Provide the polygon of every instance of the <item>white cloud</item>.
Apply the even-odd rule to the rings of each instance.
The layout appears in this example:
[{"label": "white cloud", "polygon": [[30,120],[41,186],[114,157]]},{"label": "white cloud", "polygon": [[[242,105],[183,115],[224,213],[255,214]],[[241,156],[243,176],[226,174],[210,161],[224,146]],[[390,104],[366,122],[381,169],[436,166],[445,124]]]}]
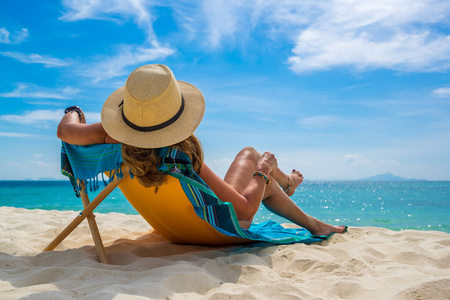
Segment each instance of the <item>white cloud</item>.
[{"label": "white cloud", "polygon": [[0,115],[0,119],[9,122],[19,124],[40,124],[44,122],[59,122],[63,115],[63,110],[36,110],[34,111],[27,111],[23,113],[25,114],[19,115]]},{"label": "white cloud", "polygon": [[[95,81],[121,76],[128,73],[125,66],[163,58],[176,52],[168,46],[161,46],[154,32],[153,23],[157,18],[155,6],[170,5],[175,20],[184,30],[185,39],[199,41],[205,47],[215,49],[238,42],[243,43],[250,38],[263,38],[279,43],[294,43],[292,54],[287,60],[292,70],[299,73],[323,70],[340,67],[349,67],[359,70],[382,68],[403,71],[415,71],[422,72],[446,70],[450,68],[450,36],[436,29],[447,22],[447,17],[450,13],[450,2],[435,0],[389,0],[369,1],[347,0],[306,1],[286,0],[224,0],[172,1],[168,4],[154,0],[113,0],[109,1],[93,0],[63,0],[65,11],[59,19],[65,21],[76,21],[86,19],[95,19],[119,22],[133,21],[144,31],[148,39],[148,46],[125,46],[125,55],[119,54],[110,58],[100,58],[103,62],[94,65],[98,71],[93,68]],[[114,67],[113,59],[117,59],[118,65]],[[125,60],[131,57],[132,61],[128,64]],[[105,76],[98,76],[103,71]],[[136,56],[142,59],[132,59]]]},{"label": "white cloud", "polygon": [[96,59],[96,61],[89,64],[83,65],[79,71],[80,74],[87,77],[93,78],[95,84],[100,81],[106,80],[120,76],[127,75],[132,71],[126,67],[139,65],[164,58],[174,53],[174,50],[163,46],[153,45],[153,48],[147,48],[142,46],[122,45],[116,55],[100,57]]},{"label": "white cloud", "polygon": [[91,0],[87,1],[83,0],[63,0],[62,4],[66,10],[59,19],[63,21],[68,21],[72,22],[87,19],[94,19],[118,22],[124,22],[131,18],[136,23],[145,30],[147,35],[153,40],[156,40],[152,25],[153,25],[154,18],[150,11],[151,4],[157,4],[159,1],[143,0],[111,0],[107,1],[99,0]]},{"label": "white cloud", "polygon": [[[21,124],[32,124],[55,123],[59,123],[61,119],[65,112],[61,109],[59,110],[42,110],[26,111],[20,115],[0,115],[0,120],[12,123]],[[84,112],[87,122],[89,123],[100,122],[100,113],[94,112]],[[19,134],[9,133],[3,133],[4,135],[0,132],[0,136],[8,136],[23,137]]]},{"label": "white cloud", "polygon": [[[263,35],[266,41],[270,39],[277,43],[295,42],[295,45],[288,60],[292,70],[299,73],[341,67],[351,67],[357,70],[376,68],[383,68],[402,71],[442,71],[450,68],[450,36],[436,28],[446,26],[450,8],[449,1],[431,0],[387,0],[369,1],[347,0],[305,1],[287,0],[283,1],[273,0],[245,0],[216,1],[202,0],[199,9],[189,18],[179,12],[178,20],[190,34],[198,34],[211,48],[219,48],[227,43]],[[195,0],[192,7],[196,7]]]},{"label": "white cloud", "polygon": [[[218,1],[203,1],[201,10],[199,10],[206,24],[208,30],[207,37],[209,47],[214,48],[220,47],[225,38],[228,42],[235,42],[237,34],[245,36],[247,30],[250,30],[249,20],[248,18],[249,10],[252,6],[252,1],[232,0],[220,0]],[[199,16],[193,20],[197,21]]]},{"label": "white cloud", "polygon": [[67,66],[72,64],[70,61],[64,60],[43,55],[35,54],[26,54],[18,52],[0,52],[0,54],[4,56],[13,58],[21,62],[26,63],[35,63],[42,64],[46,67],[48,68],[53,67],[62,67]]},{"label": "white cloud", "polygon": [[25,83],[19,83],[14,91],[4,93],[0,93],[0,97],[11,98],[39,98],[62,99],[67,99],[76,94],[79,93],[79,90],[75,88],[69,87],[58,89],[51,89],[37,86],[33,84]]},{"label": "white cloud", "polygon": [[0,28],[0,43],[10,43],[10,32],[4,28]]},{"label": "white cloud", "polygon": [[0,43],[9,44],[18,44],[24,41],[28,38],[29,34],[28,33],[28,29],[24,28],[19,31],[16,31],[12,33],[5,28],[3,27],[1,28],[0,29]]},{"label": "white cloud", "polygon": [[0,136],[3,137],[11,137],[24,138],[32,136],[31,134],[26,134],[11,132],[0,132]]},{"label": "white cloud", "polygon": [[153,23],[157,18],[155,6],[170,6],[174,13],[174,17],[179,24],[185,29],[187,34],[183,33],[183,39],[190,39],[194,36],[200,38],[208,48],[218,48],[225,39],[228,41],[236,40],[235,34],[247,28],[248,21],[247,17],[251,10],[253,1],[231,0],[225,0],[205,1],[201,0],[185,1],[170,1],[169,3],[156,0],[112,0],[108,1],[96,0],[85,1],[83,0],[63,0],[62,3],[65,9],[65,11],[59,19],[63,21],[77,21],[87,19],[93,19],[109,21],[121,23],[131,20],[139,26],[144,32],[148,38],[148,41],[156,48],[160,47],[158,40],[153,28]]},{"label": "white cloud", "polygon": [[443,88],[439,88],[432,91],[432,94],[442,97],[450,97],[450,87],[441,87]]},{"label": "white cloud", "polygon": [[86,122],[90,124],[93,123],[100,122],[101,120],[101,113],[93,112],[83,112],[85,116],[86,120]]},{"label": "white cloud", "polygon": [[429,32],[421,32],[417,34],[412,34],[401,32],[395,34],[386,39],[380,40],[378,36],[365,32],[350,31],[344,32],[338,27],[334,29],[307,29],[300,34],[296,41],[296,46],[293,50],[294,55],[288,59],[292,69],[297,72],[303,72],[327,69],[342,66],[353,66],[359,70],[371,68],[383,68],[404,71],[434,71],[445,70],[450,67],[450,36],[435,35]]},{"label": "white cloud", "polygon": [[[204,0],[190,2],[190,8],[183,7],[174,9],[179,12],[178,21],[189,33],[197,36],[205,47],[214,49],[221,48],[225,45],[234,47],[236,43],[243,44],[244,52],[246,41],[255,37],[254,33],[262,32],[264,38],[278,42],[282,38],[292,35],[315,17],[315,14],[310,15],[312,8],[318,6],[318,1],[279,0],[218,0],[216,1]],[[186,17],[186,11],[190,17]]]},{"label": "white cloud", "polygon": [[79,73],[84,76],[93,78],[94,83],[129,74],[127,67],[162,59],[176,52],[168,46],[161,45],[156,36],[153,29],[153,23],[155,19],[151,12],[151,6],[159,3],[158,1],[144,0],[113,0],[109,1],[93,0],[88,1],[80,0],[66,0],[62,1],[65,11],[59,19],[63,21],[77,21],[87,19],[94,19],[118,22],[124,22],[131,19],[143,30],[148,39],[141,45],[119,45],[115,55],[105,56],[98,56],[94,61],[80,66]]},{"label": "white cloud", "polygon": [[353,0],[330,0],[327,6],[318,7],[318,18],[299,33],[295,39],[296,45],[289,60],[294,71],[301,72],[328,69],[341,66],[351,66],[361,70],[369,68],[384,68],[403,71],[432,71],[445,70],[450,67],[450,36],[434,31],[432,25],[446,22],[447,17],[450,12],[450,4],[435,0],[430,1],[420,0],[409,1],[403,0],[392,1],[388,0],[365,2]]}]

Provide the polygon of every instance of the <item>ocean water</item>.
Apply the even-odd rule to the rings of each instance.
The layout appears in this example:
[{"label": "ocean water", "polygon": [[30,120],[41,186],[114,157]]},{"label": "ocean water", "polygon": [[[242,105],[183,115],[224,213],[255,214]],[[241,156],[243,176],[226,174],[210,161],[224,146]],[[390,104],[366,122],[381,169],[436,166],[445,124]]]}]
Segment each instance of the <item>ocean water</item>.
[{"label": "ocean water", "polygon": [[[326,182],[310,181],[302,184],[291,198],[307,213],[326,222],[337,225],[385,227],[394,230],[414,229],[419,230],[436,230],[450,233],[450,181],[435,182],[429,181],[394,182],[330,181]],[[76,198],[69,181],[0,181],[0,206],[7,206],[31,209],[60,210],[69,210],[82,211],[81,199]],[[130,214],[138,214],[129,203],[118,188],[108,196],[95,211],[104,213],[115,212]],[[255,217],[254,222],[262,222],[268,220],[272,220],[282,223],[289,222],[284,219],[270,212],[262,206]],[[91,200],[97,194],[90,191]]]}]

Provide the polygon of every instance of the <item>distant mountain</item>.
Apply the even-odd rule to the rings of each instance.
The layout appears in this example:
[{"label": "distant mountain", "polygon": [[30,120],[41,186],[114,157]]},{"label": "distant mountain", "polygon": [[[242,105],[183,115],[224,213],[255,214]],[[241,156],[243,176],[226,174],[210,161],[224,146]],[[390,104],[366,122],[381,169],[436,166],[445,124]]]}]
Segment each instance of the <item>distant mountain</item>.
[{"label": "distant mountain", "polygon": [[405,178],[393,175],[392,173],[388,172],[388,173],[376,175],[371,177],[359,179],[361,181],[426,181],[425,179]]}]

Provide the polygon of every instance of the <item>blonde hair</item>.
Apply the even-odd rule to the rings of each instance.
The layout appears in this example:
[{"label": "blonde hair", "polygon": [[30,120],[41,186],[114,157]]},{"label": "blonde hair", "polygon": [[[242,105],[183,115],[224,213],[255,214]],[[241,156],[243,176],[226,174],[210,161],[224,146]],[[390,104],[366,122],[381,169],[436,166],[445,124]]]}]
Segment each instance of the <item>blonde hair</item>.
[{"label": "blonde hair", "polygon": [[[160,172],[157,168],[159,161],[158,153],[160,148],[140,148],[124,144],[122,144],[121,152],[125,164],[129,167],[131,172],[136,178],[140,184],[146,187],[150,187],[155,186],[156,188],[155,192],[157,192],[157,188],[163,184],[166,180],[167,174]],[[182,151],[188,155],[192,163],[195,172],[199,173],[203,164],[203,153],[200,142],[196,136],[192,135],[190,137],[172,146],[174,148]]]}]

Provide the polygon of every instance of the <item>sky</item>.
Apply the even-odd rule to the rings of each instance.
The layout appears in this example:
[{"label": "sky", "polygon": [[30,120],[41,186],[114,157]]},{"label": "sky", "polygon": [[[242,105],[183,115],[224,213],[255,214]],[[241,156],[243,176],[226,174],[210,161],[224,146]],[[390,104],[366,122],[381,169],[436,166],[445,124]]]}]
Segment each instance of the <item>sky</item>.
[{"label": "sky", "polygon": [[204,147],[206,163],[222,177],[240,149],[251,145],[261,152],[270,151],[276,155],[280,168],[288,172],[294,168],[301,171],[307,179],[358,179],[389,172],[401,177],[434,180],[450,180],[450,2],[439,0],[383,0],[371,1],[349,0],[178,0],[157,1],[153,0],[47,0],[1,0],[0,15],[0,180],[36,179],[49,177],[60,179],[60,142],[56,136],[56,129],[66,107],[78,104],[84,111],[88,122],[98,122],[104,100],[116,89],[124,84],[128,75],[138,66],[154,63],[168,64],[177,79],[190,82],[201,90],[206,100],[205,117],[196,132]]}]

